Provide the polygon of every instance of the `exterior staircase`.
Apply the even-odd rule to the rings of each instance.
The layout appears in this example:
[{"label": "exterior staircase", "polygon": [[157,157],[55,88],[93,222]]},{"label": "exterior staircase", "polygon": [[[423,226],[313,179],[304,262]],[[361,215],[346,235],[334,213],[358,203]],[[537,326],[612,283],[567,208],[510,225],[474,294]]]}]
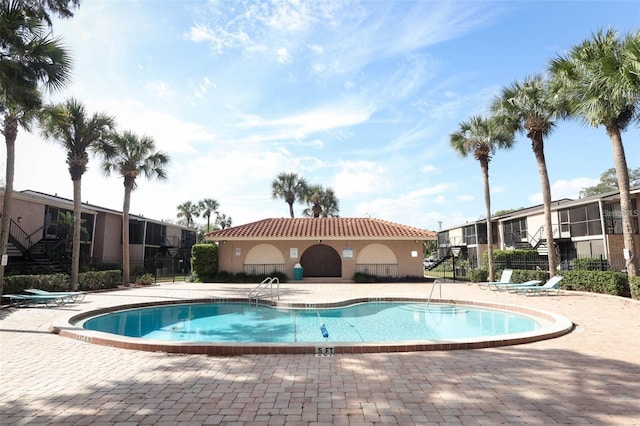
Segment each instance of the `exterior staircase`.
[{"label": "exterior staircase", "polygon": [[9,242],[7,249],[7,254],[11,259],[9,265],[10,269],[15,273],[26,274],[59,273],[70,271],[70,258],[64,256],[64,242],[57,239],[41,239],[35,243],[30,236],[12,219],[10,223]]}]

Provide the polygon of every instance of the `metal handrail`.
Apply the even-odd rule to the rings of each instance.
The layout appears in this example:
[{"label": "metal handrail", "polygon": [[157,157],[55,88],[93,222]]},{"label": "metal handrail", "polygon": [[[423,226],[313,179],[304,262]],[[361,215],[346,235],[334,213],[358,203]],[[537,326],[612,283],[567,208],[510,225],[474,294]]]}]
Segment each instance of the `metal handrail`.
[{"label": "metal handrail", "polygon": [[280,281],[278,277],[267,277],[251,291],[248,296],[249,302],[250,304],[253,297],[255,298],[257,306],[258,301],[258,297],[262,295],[267,288],[270,288],[270,297],[272,300],[274,296],[273,285],[275,282],[276,286],[276,295],[278,300],[280,299],[279,288]]},{"label": "metal handrail", "polygon": [[10,236],[20,245],[20,249],[23,253],[28,251],[34,244],[30,237],[28,233],[21,228],[19,224],[12,219],[10,219],[10,223],[9,232]]}]

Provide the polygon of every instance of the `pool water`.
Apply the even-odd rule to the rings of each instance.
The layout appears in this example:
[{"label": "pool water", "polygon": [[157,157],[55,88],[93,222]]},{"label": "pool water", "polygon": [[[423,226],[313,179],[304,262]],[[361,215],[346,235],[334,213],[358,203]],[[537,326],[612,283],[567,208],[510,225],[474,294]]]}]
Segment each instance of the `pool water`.
[{"label": "pool water", "polygon": [[102,315],[87,320],[82,325],[85,329],[147,339],[186,342],[383,342],[425,340],[444,340],[494,336],[529,332],[539,329],[540,325],[535,319],[505,311],[457,305],[415,303],[393,302],[368,302],[338,308],[324,309],[288,309],[251,305],[247,303],[196,303],[125,310]]}]

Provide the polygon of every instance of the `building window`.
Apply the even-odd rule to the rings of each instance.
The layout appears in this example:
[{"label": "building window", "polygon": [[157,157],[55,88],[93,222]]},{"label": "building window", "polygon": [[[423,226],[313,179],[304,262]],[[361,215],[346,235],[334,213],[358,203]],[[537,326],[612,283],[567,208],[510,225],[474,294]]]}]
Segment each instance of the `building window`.
[{"label": "building window", "polygon": [[464,243],[468,245],[471,244],[477,244],[476,228],[475,224],[473,225],[465,226],[463,229],[463,239]]},{"label": "building window", "polygon": [[129,243],[139,245],[143,244],[144,232],[144,227],[145,221],[139,221],[134,219],[129,221]]},{"label": "building window", "polygon": [[146,233],[145,242],[147,245],[151,245],[160,246],[165,245],[166,241],[166,226],[160,224],[147,222],[147,229]]},{"label": "building window", "polygon": [[593,203],[586,205],[573,208],[568,210],[568,214],[570,223],[570,231],[572,237],[602,235],[602,231],[599,207],[597,203]]},{"label": "building window", "polygon": [[[622,219],[623,213],[619,202],[615,203],[603,205],[603,214],[606,234],[614,234],[619,235],[623,234]],[[636,200],[631,200],[631,210],[629,213],[632,218],[632,228],[634,234],[638,234],[638,219],[637,221],[638,212],[636,205]]]},{"label": "building window", "polygon": [[514,219],[516,220],[507,221],[503,223],[504,243],[507,246],[514,246],[519,243],[526,239],[527,235],[527,223],[526,218]]}]

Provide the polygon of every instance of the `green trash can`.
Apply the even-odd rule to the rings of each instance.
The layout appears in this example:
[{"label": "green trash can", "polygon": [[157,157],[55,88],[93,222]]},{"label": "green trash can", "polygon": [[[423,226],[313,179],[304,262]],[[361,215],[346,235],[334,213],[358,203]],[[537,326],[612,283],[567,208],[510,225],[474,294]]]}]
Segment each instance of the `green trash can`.
[{"label": "green trash can", "polygon": [[293,279],[297,281],[302,280],[303,278],[303,268],[298,262],[293,268]]}]

